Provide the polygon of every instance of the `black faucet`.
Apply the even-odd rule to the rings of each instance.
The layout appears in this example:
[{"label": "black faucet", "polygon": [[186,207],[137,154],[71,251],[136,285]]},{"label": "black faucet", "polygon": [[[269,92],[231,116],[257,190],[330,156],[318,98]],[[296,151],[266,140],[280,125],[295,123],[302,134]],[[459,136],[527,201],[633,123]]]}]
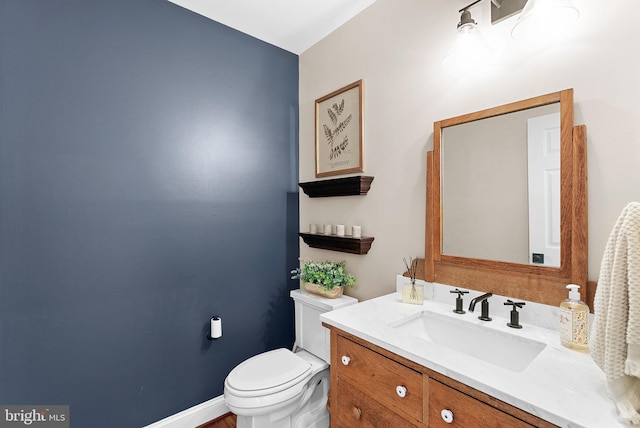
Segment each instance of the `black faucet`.
[{"label": "black faucet", "polygon": [[471,300],[469,307],[469,312],[474,312],[475,307],[476,303],[480,301],[482,302],[481,309],[481,315],[477,318],[483,321],[490,321],[493,319],[489,317],[489,305],[488,298],[492,296],[492,293],[486,293]]}]

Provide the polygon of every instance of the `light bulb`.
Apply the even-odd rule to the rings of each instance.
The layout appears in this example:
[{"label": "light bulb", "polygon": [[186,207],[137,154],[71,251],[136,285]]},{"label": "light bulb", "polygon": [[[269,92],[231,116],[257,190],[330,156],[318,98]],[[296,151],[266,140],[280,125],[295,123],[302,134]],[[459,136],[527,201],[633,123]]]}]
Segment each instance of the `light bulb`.
[{"label": "light bulb", "polygon": [[511,33],[513,38],[518,39],[548,39],[557,37],[563,33],[569,25],[577,21],[579,14],[578,9],[573,6],[569,0],[528,0]]},{"label": "light bulb", "polygon": [[476,68],[485,63],[492,53],[492,49],[485,42],[475,23],[465,23],[458,28],[452,44],[447,52],[444,61],[445,68],[454,69],[469,69]]}]

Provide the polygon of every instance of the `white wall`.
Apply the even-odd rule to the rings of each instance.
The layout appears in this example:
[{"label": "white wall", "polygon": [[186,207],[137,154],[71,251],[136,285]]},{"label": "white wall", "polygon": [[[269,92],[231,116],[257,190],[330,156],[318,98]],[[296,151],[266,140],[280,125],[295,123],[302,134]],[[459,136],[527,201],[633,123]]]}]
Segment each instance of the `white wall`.
[{"label": "white wall", "polygon": [[479,3],[471,11],[487,41],[494,47],[495,57],[491,65],[472,73],[452,72],[443,68],[442,60],[451,41],[459,18],[458,9],[468,4],[469,0],[377,0],[374,4],[300,56],[300,181],[315,181],[314,156],[314,103],[316,99],[360,78],[364,79],[365,175],[376,176],[368,196],[311,199],[300,192],[300,224],[303,232],[309,223],[331,223],[362,224],[364,235],[376,236],[369,255],[357,255],[312,249],[301,241],[301,258],[344,260],[361,285],[348,293],[362,300],[395,291],[395,275],[403,271],[402,256],[424,256],[426,151],[433,148],[433,121],[567,88],[575,88],[575,124],[587,124],[588,133],[589,223],[589,280],[597,280],[601,256],[608,236],[618,215],[627,202],[640,199],[640,35],[640,26],[629,22],[629,17],[640,15],[640,2],[631,0],[573,0],[582,15],[569,36],[551,43],[522,43],[511,39],[509,33],[516,17],[491,26],[489,16],[490,0]]}]

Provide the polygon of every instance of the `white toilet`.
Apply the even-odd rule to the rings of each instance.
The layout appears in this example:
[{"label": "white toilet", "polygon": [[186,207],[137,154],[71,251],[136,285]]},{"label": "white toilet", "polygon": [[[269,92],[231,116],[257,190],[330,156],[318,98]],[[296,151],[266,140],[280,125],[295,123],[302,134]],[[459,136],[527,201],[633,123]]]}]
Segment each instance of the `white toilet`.
[{"label": "white toilet", "polygon": [[284,348],[268,351],[250,358],[236,366],[225,379],[224,390],[225,401],[230,411],[237,415],[237,428],[329,428],[330,422],[326,405],[328,398],[329,379],[330,345],[329,331],[321,325],[319,314],[357,303],[356,299],[346,296],[335,299],[328,299],[306,293],[300,290],[292,290],[290,294],[295,303],[295,323],[296,341],[293,352]]}]

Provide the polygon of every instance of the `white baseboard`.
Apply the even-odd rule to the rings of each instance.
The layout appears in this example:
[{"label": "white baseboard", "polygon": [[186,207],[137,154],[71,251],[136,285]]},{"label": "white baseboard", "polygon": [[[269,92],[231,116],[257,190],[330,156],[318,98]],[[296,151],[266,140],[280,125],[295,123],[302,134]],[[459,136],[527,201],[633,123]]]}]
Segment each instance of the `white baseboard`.
[{"label": "white baseboard", "polygon": [[143,428],[193,428],[217,418],[229,412],[229,410],[224,401],[224,396],[222,395],[187,409],[181,412],[168,417]]}]

